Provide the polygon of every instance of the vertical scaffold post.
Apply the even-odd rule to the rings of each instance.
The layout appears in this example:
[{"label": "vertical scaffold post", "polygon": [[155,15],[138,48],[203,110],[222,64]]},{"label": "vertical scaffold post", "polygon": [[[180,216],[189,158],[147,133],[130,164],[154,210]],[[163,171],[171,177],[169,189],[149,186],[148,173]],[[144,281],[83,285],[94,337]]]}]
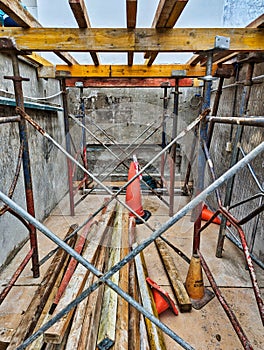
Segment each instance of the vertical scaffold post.
[{"label": "vertical scaffold post", "polygon": [[[206,164],[206,161],[203,150],[203,143],[207,144],[207,125],[206,118],[201,120],[199,128],[198,157],[198,166],[195,196],[199,195],[203,191],[204,187],[204,180]],[[213,54],[213,50],[209,50],[207,54],[206,75],[204,78],[203,105],[202,103],[202,115],[210,107],[210,103],[212,83],[212,74]],[[194,234],[193,249],[193,253],[196,253],[200,243],[197,239],[198,235],[197,234],[201,227],[201,216],[203,203],[200,203],[193,212],[193,215],[195,219],[194,226]]]},{"label": "vertical scaffold post", "polygon": [[[86,135],[86,131],[85,126],[86,123],[85,118],[85,105],[83,93],[83,86],[80,86],[80,109],[83,127],[82,130],[82,150],[83,164],[86,170],[87,169],[88,171],[87,156]],[[84,180],[85,180],[84,184],[84,188],[87,188],[88,186],[88,176],[85,172],[84,176]]]},{"label": "vertical scaffold post", "polygon": [[[32,179],[31,174],[30,155],[28,141],[28,134],[27,123],[25,119],[21,118],[19,122],[19,132],[20,142],[23,142],[23,149],[22,156],[23,168],[25,191],[27,211],[31,216],[35,217],[35,212],[33,192]],[[20,76],[18,59],[15,53],[12,53],[12,60],[13,72],[14,76],[10,77],[4,77],[5,79],[9,79],[13,80],[15,97],[17,106],[24,110],[24,101],[23,92],[22,81],[29,81],[29,78],[23,78]],[[32,270],[34,278],[38,278],[40,274],[39,271],[39,265],[38,250],[36,229],[34,225],[29,224],[29,231],[30,243],[32,251]]]},{"label": "vertical scaffold post", "polygon": [[[63,77],[60,81],[61,87],[63,104],[64,122],[65,138],[66,146],[66,150],[70,155],[71,153],[71,141],[70,136],[69,117],[68,104],[67,95],[67,91],[66,87],[65,80]],[[74,203],[73,182],[73,170],[72,161],[68,158],[67,157],[68,177],[69,194],[70,204],[70,215],[73,216],[75,215],[74,207]]]},{"label": "vertical scaffold post", "polygon": [[[168,88],[170,87],[170,83],[169,82],[165,82],[161,84],[161,88],[165,89],[164,90],[164,93],[162,98],[160,99],[163,99],[163,117],[162,122],[163,120],[162,127],[162,131],[161,146],[163,150],[166,146],[166,120],[168,105],[168,98],[169,100],[168,93]],[[165,163],[166,160],[165,155],[166,154],[162,154],[161,159],[161,182],[163,185],[164,181]]]},{"label": "vertical scaffold post", "polygon": [[[175,169],[176,157],[177,143],[174,143],[171,148],[170,153],[169,162],[170,160],[170,188],[169,211],[169,215],[171,218],[174,214],[174,198],[175,176]],[[171,138],[173,139],[177,136],[178,117],[179,95],[180,94],[179,89],[179,78],[175,78],[174,102],[173,111],[173,119],[172,134]]]}]

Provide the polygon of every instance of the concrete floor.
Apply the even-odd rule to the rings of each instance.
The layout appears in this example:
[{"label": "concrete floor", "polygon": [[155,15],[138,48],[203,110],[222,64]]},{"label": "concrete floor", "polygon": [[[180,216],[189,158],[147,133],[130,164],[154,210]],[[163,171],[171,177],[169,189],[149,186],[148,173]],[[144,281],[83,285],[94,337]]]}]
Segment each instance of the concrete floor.
[{"label": "concrete floor", "polygon": [[[203,233],[201,243],[201,251],[209,266],[217,283],[236,316],[252,345],[255,350],[264,349],[263,327],[260,319],[251,284],[249,274],[245,267],[245,263],[243,255],[233,244],[226,240],[224,253],[222,259],[216,259],[215,253],[218,229],[218,225],[212,225]],[[176,317],[169,309],[160,315],[160,319],[197,350],[221,350],[237,350],[243,348],[229,320],[216,297],[199,311],[194,309],[189,313],[180,313]],[[0,308],[0,350],[5,348],[4,343],[8,341],[12,330],[17,328],[21,318],[42,278],[33,279],[28,265]],[[76,223],[82,223],[87,217],[91,213],[103,203],[105,195],[91,195],[77,207],[75,217],[69,216],[68,197],[65,197],[46,220],[45,225],[58,236],[63,237],[71,224]],[[186,215],[163,235],[190,257],[192,249],[192,239],[193,225],[190,221],[190,216]],[[173,298],[167,278],[154,245],[152,243],[144,252],[149,276],[170,293]],[[153,196],[143,196],[143,208],[151,211],[152,215],[148,223],[155,229],[168,220],[168,209],[163,203]],[[0,276],[0,290],[2,290],[28,250],[27,243]],[[55,246],[39,232],[39,251],[40,259]],[[188,270],[188,264],[169,248],[171,252],[181,276],[184,281]],[[150,230],[140,224],[137,228],[137,239],[139,243],[151,234]],[[264,282],[263,270],[255,266],[258,282],[263,294]],[[187,203],[188,197],[175,197],[175,211]],[[165,335],[167,350],[181,349],[181,347]],[[49,266],[46,262],[41,268],[41,277]],[[204,285],[210,288],[207,280],[204,275]]]}]

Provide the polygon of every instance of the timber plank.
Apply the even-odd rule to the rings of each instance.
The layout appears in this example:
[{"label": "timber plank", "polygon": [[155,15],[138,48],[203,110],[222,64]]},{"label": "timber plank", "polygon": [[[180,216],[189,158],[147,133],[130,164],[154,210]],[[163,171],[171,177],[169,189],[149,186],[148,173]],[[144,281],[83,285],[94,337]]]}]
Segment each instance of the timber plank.
[{"label": "timber plank", "polygon": [[[112,350],[128,350],[128,346],[129,340],[128,341],[129,318],[129,306],[128,302],[124,300],[121,296],[118,296],[118,300],[117,311],[118,316],[116,324],[116,336],[115,343]],[[128,237],[129,229],[129,216],[128,212],[123,213],[122,226],[122,242],[120,258],[122,259],[129,254],[129,241]],[[128,294],[129,291],[129,264],[128,263],[120,270],[119,287]]]},{"label": "timber plank", "polygon": [[[49,315],[49,310],[52,304],[58,290],[69,259],[65,259],[64,265],[61,270],[55,283],[51,293],[44,308],[36,326],[34,330],[34,332],[36,331],[51,318],[50,313]],[[43,345],[44,341],[43,339],[43,335],[39,337],[30,345],[28,350],[40,350]]]},{"label": "timber plank", "polygon": [[168,246],[158,237],[155,241],[159,254],[164,265],[165,270],[171,284],[174,295],[177,300],[179,308],[181,312],[189,312],[192,308],[192,304],[185,288],[183,282],[180,277],[177,269],[170,253],[168,250]]},{"label": "timber plank", "polygon": [[[156,317],[158,317],[158,315],[152,293],[146,281],[148,275],[147,271],[143,251],[135,257],[135,262],[137,275],[142,303],[145,309]],[[149,344],[151,350],[165,350],[166,348],[163,334],[161,330],[153,323],[149,319],[145,317],[145,322],[148,336]],[[135,243],[132,247],[136,247]]]},{"label": "timber plank", "polygon": [[[125,65],[102,65],[98,67],[91,65],[74,65],[70,67],[63,65],[56,65],[56,77],[60,77],[61,74],[67,72],[68,76],[65,78],[84,78],[88,77],[93,78],[161,78],[171,78],[172,74],[172,71],[182,70],[186,70],[186,77],[199,77],[205,75],[206,72],[204,67],[197,65],[194,67],[188,64],[177,64],[173,65],[154,65],[150,67],[143,65],[134,65],[130,67]],[[53,67],[42,67],[38,69],[39,77],[47,78],[51,77],[55,77],[55,73]],[[218,66],[213,65],[212,73],[214,74]]]},{"label": "timber plank", "polygon": [[[84,286],[89,273],[86,268],[82,264],[78,264],[74,274],[71,279],[68,285],[55,310],[55,315],[63,309],[82,292]],[[44,334],[44,341],[48,343],[59,344],[61,343],[67,330],[73,314],[74,310],[73,308],[70,312],[63,316],[60,320],[47,330]],[[98,250],[98,246],[93,243],[88,242],[84,249],[82,256],[92,264],[95,260],[96,254]],[[94,224],[91,228],[90,233],[95,235],[97,230],[97,225]]]},{"label": "timber plank", "polygon": [[[138,310],[129,304],[129,317],[128,338],[129,336],[128,349],[131,350],[140,350],[140,341],[142,333],[140,330],[140,317],[142,316]],[[133,259],[129,264],[129,293],[132,298],[139,302],[139,292],[137,279],[136,272],[135,263]],[[129,244],[130,248],[135,242],[136,224],[134,217],[129,217]],[[144,318],[143,321],[144,323]]]},{"label": "timber plank", "polygon": [[[78,350],[94,350],[96,347],[97,335],[99,327],[100,317],[100,312],[102,304],[104,289],[104,285],[99,286],[93,293],[89,295],[86,306],[85,311],[85,315],[82,326],[78,344]],[[103,272],[107,261],[108,253],[108,247],[102,246],[100,250],[96,264],[96,266],[99,270]],[[97,280],[97,276],[93,276],[92,284]]]},{"label": "timber plank", "polygon": [[14,39],[19,50],[32,51],[63,51],[82,52],[86,51],[93,52],[144,52],[148,51],[159,52],[183,52],[204,51],[214,48],[215,42],[215,36],[223,36],[232,37],[230,44],[230,51],[263,51],[264,47],[263,38],[264,28],[175,28],[171,29],[141,28],[129,29],[131,28],[120,28],[116,29],[110,28],[26,28],[12,28],[0,27],[1,36],[6,36]]},{"label": "timber plank", "polygon": [[[69,0],[69,3],[76,20],[78,24],[79,28],[90,28],[91,26],[86,6],[84,0]],[[95,65],[96,67],[100,64],[98,56],[96,52],[91,52],[90,54]]]},{"label": "timber plank", "polygon": [[[54,285],[60,272],[66,258],[67,254],[64,250],[60,248],[56,253],[40,285],[37,289],[32,300],[23,317],[19,325],[14,334],[8,347],[8,350],[14,349],[24,341],[32,332],[35,327],[48,299]],[[66,235],[65,238],[73,232],[77,226],[76,224],[71,226]]]},{"label": "timber plank", "polygon": [[[117,307],[117,293],[107,286],[105,286],[101,315],[100,324],[98,332],[97,344],[98,348],[106,340],[113,344],[115,343],[116,329]],[[116,217],[114,221],[113,230],[110,248],[108,266],[108,271],[117,263],[120,261],[120,253],[122,233],[122,216],[123,210],[121,206],[117,205]],[[116,284],[120,283],[119,282],[119,278],[120,272],[118,271],[111,277],[111,281]]]}]

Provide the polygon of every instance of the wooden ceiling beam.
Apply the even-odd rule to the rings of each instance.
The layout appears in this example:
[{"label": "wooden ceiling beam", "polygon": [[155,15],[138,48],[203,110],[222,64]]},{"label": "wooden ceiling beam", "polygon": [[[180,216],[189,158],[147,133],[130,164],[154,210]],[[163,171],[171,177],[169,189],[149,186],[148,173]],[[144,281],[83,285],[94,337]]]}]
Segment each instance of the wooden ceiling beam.
[{"label": "wooden ceiling beam", "polygon": [[[137,0],[126,0],[126,10],[127,24],[127,28],[134,29],[136,26],[137,8]],[[132,52],[128,52],[128,65],[131,66],[133,65],[134,53]]]},{"label": "wooden ceiling beam", "polygon": [[216,35],[231,37],[230,47],[230,51],[264,51],[264,28],[178,28],[168,30],[145,28],[131,29],[121,28],[117,29],[109,28],[88,28],[84,29],[74,28],[31,28],[27,29],[19,28],[12,28],[0,27],[0,36],[12,38],[16,44],[18,49],[24,51],[52,51],[56,50],[63,51],[83,52],[87,51],[100,52],[145,52],[148,50],[162,52],[184,52],[205,51],[213,48]]},{"label": "wooden ceiling beam", "polygon": [[[156,12],[152,25],[152,28],[173,28],[189,0],[160,0]],[[158,52],[153,52],[148,55],[146,53],[145,58],[149,59],[146,62],[148,66],[151,66],[154,62],[158,54]]]},{"label": "wooden ceiling beam", "polygon": [[[205,67],[200,67],[198,64],[194,67],[185,64],[161,65],[155,65],[148,67],[144,65],[135,65],[131,66],[123,65],[101,65],[97,67],[93,65],[74,65],[70,67],[66,65],[57,65],[55,69],[47,67],[39,68],[39,77],[46,78],[64,77],[79,78],[142,78],[172,78],[172,71],[185,71],[185,77],[200,77],[205,75]],[[215,64],[213,67],[213,73],[218,68]]]},{"label": "wooden ceiling beam", "polygon": [[[19,0],[0,0],[0,9],[3,11],[14,20],[17,24],[23,28],[41,28],[42,26],[22,5]],[[75,64],[77,64],[77,62],[71,55],[63,53],[58,54],[58,52],[57,51],[57,55],[65,62],[70,65]]]},{"label": "wooden ceiling beam", "polygon": [[[69,4],[76,20],[79,27],[80,28],[91,28],[91,24],[89,18],[86,6],[84,0],[69,0]],[[91,57],[96,67],[100,64],[99,58],[96,52],[90,52]]]},{"label": "wooden ceiling beam", "polygon": [[173,28],[173,27],[178,19],[184,8],[188,2],[190,0],[160,0],[152,25],[152,28]]}]

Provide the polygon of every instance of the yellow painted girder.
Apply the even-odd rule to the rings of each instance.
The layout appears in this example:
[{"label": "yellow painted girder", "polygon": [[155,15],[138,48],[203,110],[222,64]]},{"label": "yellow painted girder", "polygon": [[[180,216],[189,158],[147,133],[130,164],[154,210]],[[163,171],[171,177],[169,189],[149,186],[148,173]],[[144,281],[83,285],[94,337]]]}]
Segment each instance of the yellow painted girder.
[{"label": "yellow painted girder", "polygon": [[[101,65],[97,67],[90,65],[74,65],[70,66],[64,65],[57,65],[55,68],[51,67],[43,67],[46,69],[39,69],[39,76],[45,78],[55,78],[55,72],[57,77],[89,77],[94,77],[98,78],[102,77],[123,78],[131,78],[135,77],[140,78],[164,78],[172,76],[172,71],[179,71],[186,70],[186,77],[199,77],[205,75],[205,67],[200,67],[200,65],[192,66],[184,64],[176,64],[174,65],[153,65],[149,67],[145,65],[135,65],[131,66],[123,65]],[[213,69],[213,74],[217,67],[214,64]]]},{"label": "yellow painted girder", "polygon": [[128,51],[135,52],[157,51],[158,52],[188,52],[209,50],[214,48],[215,36],[219,35],[222,36],[230,37],[230,51],[264,51],[264,28],[184,28],[162,29],[146,28],[132,29],[122,28],[118,29],[108,28],[89,28],[85,29],[73,28],[6,28],[2,27],[0,30],[1,36],[5,36],[12,37],[15,41],[18,48],[22,50],[43,51],[73,51],[124,52]]}]

